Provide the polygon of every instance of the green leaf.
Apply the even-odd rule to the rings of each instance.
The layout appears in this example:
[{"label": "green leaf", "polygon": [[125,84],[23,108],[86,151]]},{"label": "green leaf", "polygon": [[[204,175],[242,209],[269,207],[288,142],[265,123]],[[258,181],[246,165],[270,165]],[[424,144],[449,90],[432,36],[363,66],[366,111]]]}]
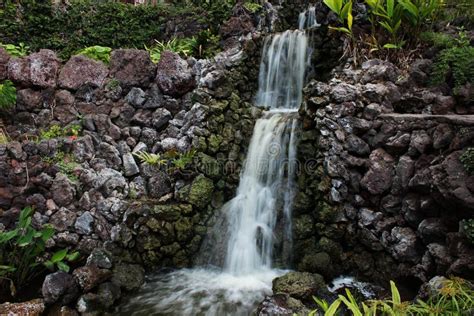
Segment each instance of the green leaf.
[{"label": "green leaf", "polygon": [[52,261],[48,260],[44,262],[43,261],[43,265],[48,269],[52,271],[53,269],[54,271],[54,263]]},{"label": "green leaf", "polygon": [[336,300],[329,306],[329,307],[325,313],[324,316],[332,316],[336,315],[337,312],[341,303],[341,299],[340,298]]},{"label": "green leaf", "polygon": [[387,9],[386,11],[389,18],[392,18],[394,13],[395,0],[387,0]]},{"label": "green leaf", "polygon": [[24,228],[28,226],[31,222],[31,217],[34,211],[35,210],[31,207],[25,207],[20,213],[19,223],[19,227],[22,228]]},{"label": "green leaf", "polygon": [[399,0],[399,4],[414,17],[418,18],[419,14],[419,11],[416,5],[411,2],[411,0]]},{"label": "green leaf", "polygon": [[338,31],[343,32],[349,35],[353,34],[352,33],[348,28],[342,27],[328,27],[331,29]]},{"label": "green leaf", "polygon": [[71,253],[66,256],[66,259],[71,262],[76,260],[80,257],[80,253],[76,251],[76,252]]},{"label": "green leaf", "polygon": [[63,249],[56,252],[52,255],[51,260],[53,263],[57,263],[61,261],[66,257],[68,250],[69,249]]},{"label": "green leaf", "polygon": [[388,44],[383,45],[383,48],[390,49],[398,49],[402,48],[398,45],[390,43],[386,43]]},{"label": "green leaf", "polygon": [[33,239],[36,232],[34,229],[30,228],[28,228],[26,232],[22,237],[18,239],[17,243],[19,247],[24,247],[28,245],[32,244]]},{"label": "green leaf", "polygon": [[5,243],[9,241],[17,236],[19,232],[18,229],[14,229],[16,230],[7,231],[9,232],[4,232],[0,233],[0,244],[1,244]]},{"label": "green leaf", "polygon": [[48,225],[43,226],[43,228],[41,232],[41,239],[45,242],[51,238],[54,235],[55,231],[54,227],[52,225],[46,224]]},{"label": "green leaf", "polygon": [[70,268],[67,264],[61,261],[59,262],[57,262],[57,267],[58,265],[59,270],[66,272],[69,272]]},{"label": "green leaf", "polygon": [[334,12],[339,16],[341,12],[342,5],[342,1],[344,0],[323,0],[324,3]]},{"label": "green leaf", "polygon": [[390,284],[392,296],[392,300],[393,304],[397,305],[401,304],[401,298],[398,290],[394,282],[392,281],[390,281]]},{"label": "green leaf", "polygon": [[346,19],[348,15],[352,10],[352,0],[349,0],[344,6],[341,11],[340,17],[343,19]]}]

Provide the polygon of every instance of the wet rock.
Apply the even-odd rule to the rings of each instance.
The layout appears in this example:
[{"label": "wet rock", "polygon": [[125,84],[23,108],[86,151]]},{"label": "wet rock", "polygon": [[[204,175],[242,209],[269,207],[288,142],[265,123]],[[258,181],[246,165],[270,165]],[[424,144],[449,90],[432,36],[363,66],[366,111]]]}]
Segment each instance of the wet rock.
[{"label": "wet rock", "polygon": [[98,295],[103,306],[107,308],[109,308],[113,306],[116,301],[120,298],[121,294],[121,290],[119,286],[111,282],[105,282],[107,283],[100,284],[98,288],[97,295]]},{"label": "wet rock", "polygon": [[79,295],[80,290],[78,285],[76,281],[73,276],[61,271],[47,275],[43,283],[42,288],[42,294],[46,304],[52,304],[57,302],[62,305],[66,305],[74,301]]},{"label": "wet rock", "polygon": [[0,315],[6,315],[10,316],[19,315],[24,316],[22,315],[29,316],[41,316],[45,308],[43,300],[39,299],[35,299],[30,301],[19,303],[11,303],[7,302],[0,305]]},{"label": "wet rock", "polygon": [[60,73],[58,82],[60,87],[67,89],[76,90],[84,86],[97,87],[102,87],[108,74],[108,69],[102,62],[93,60],[81,55],[77,55],[70,58],[68,62],[65,64]]},{"label": "wet rock", "polygon": [[313,274],[305,272],[290,272],[280,277],[276,278],[272,281],[272,287],[273,293],[278,294],[287,294],[296,299],[309,300],[314,296],[320,297],[322,293],[323,294],[328,293],[324,279],[321,275],[317,274]]},{"label": "wet rock", "polygon": [[126,264],[122,263],[123,264],[117,264],[113,270],[113,276],[111,280],[113,283],[128,291],[132,291],[138,289],[144,282],[144,272],[143,268],[139,265],[130,264]]},{"label": "wet rock", "polygon": [[418,247],[417,237],[415,233],[411,228],[407,227],[394,227],[391,232],[390,239],[391,245],[388,249],[395,258],[400,261],[406,261],[417,262],[420,256],[417,249]]},{"label": "wet rock", "polygon": [[156,81],[161,90],[166,94],[175,97],[179,97],[192,90],[196,84],[194,76],[191,69],[186,61],[181,58],[178,54],[168,51],[164,51],[161,56],[161,58],[157,66],[157,74]]},{"label": "wet rock", "polygon": [[256,312],[257,316],[279,315],[280,316],[292,316],[296,314],[299,315],[306,315],[310,313],[310,310],[307,309],[302,302],[289,296],[288,294],[275,294],[277,295],[268,296],[259,305]]},{"label": "wet rock", "polygon": [[59,206],[66,206],[70,204],[74,201],[75,193],[76,195],[76,190],[73,184],[65,174],[58,173],[51,187],[52,196],[55,203]]},{"label": "wet rock", "polygon": [[112,274],[109,270],[101,269],[96,266],[92,265],[88,265],[76,269],[73,271],[73,275],[76,279],[78,283],[84,291],[88,292],[97,286],[110,278]]},{"label": "wet rock", "polygon": [[90,212],[86,211],[80,216],[76,219],[75,226],[76,231],[80,234],[88,235],[92,233],[93,229],[94,218],[93,217]]},{"label": "wet rock", "polygon": [[392,183],[392,172],[394,162],[392,157],[381,148],[375,150],[370,154],[369,169],[362,179],[361,182],[362,187],[368,190],[372,194],[380,194],[384,192],[390,188]]},{"label": "wet rock", "polygon": [[103,313],[104,307],[98,295],[94,293],[89,293],[82,295],[78,300],[76,304],[77,311],[81,313],[81,315],[99,315]]},{"label": "wet rock", "polygon": [[156,71],[156,67],[152,62],[149,55],[145,50],[131,49],[120,49],[114,50],[111,54],[110,65],[110,76],[119,81],[122,87],[130,88],[133,87],[147,87],[150,83],[155,75]]}]

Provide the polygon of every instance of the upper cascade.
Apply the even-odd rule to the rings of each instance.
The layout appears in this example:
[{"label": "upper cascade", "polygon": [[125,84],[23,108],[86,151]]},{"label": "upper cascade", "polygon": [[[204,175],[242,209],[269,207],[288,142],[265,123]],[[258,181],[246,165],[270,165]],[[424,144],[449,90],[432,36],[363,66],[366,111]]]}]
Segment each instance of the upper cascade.
[{"label": "upper cascade", "polygon": [[315,28],[320,26],[322,25],[317,22],[316,15],[316,9],[314,6],[310,6],[307,11],[300,12],[298,22],[300,31],[301,30]]},{"label": "upper cascade", "polygon": [[256,99],[257,105],[271,109],[280,109],[297,110],[302,102],[302,93],[306,68],[308,64],[308,37],[304,31],[300,30],[289,30],[266,38],[260,67],[259,80],[259,88]]}]

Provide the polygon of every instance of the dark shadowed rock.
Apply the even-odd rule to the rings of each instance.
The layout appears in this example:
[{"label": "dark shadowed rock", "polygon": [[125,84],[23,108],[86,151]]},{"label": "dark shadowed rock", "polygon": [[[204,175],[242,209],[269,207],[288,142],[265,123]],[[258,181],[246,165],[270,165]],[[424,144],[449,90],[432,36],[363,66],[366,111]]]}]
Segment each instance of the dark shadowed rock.
[{"label": "dark shadowed rock", "polygon": [[418,252],[418,246],[417,237],[415,233],[411,228],[407,227],[394,227],[391,232],[390,237],[391,246],[388,249],[395,258],[400,261],[406,261],[417,262],[421,255]]},{"label": "dark shadowed rock", "polygon": [[372,194],[380,194],[384,192],[390,188],[392,183],[392,178],[393,168],[394,162],[392,157],[382,149],[379,148],[372,152],[370,156],[370,162],[369,160],[370,167],[367,173],[366,173],[361,181],[361,185],[366,189]]},{"label": "dark shadowed rock", "polygon": [[102,62],[93,60],[81,55],[71,57],[61,70],[59,77],[59,86],[66,89],[76,90],[83,86],[101,87],[103,85],[108,73],[108,69]]},{"label": "dark shadowed rock", "polygon": [[448,124],[441,124],[436,127],[434,132],[433,135],[433,148],[436,149],[440,149],[444,147],[448,147],[451,143],[455,135],[454,134],[451,128]]},{"label": "dark shadowed rock", "polygon": [[157,171],[155,175],[149,179],[148,184],[148,191],[150,196],[154,198],[159,198],[170,192],[171,192],[171,182],[167,174],[163,172],[159,171]]},{"label": "dark shadowed rock", "polygon": [[398,77],[400,72],[392,63],[377,59],[373,59],[367,61],[362,64],[363,75],[361,81],[364,83],[371,82],[384,81],[388,81],[395,82]]},{"label": "dark shadowed rock", "polygon": [[58,173],[55,179],[51,188],[51,191],[53,195],[53,199],[57,205],[62,206],[66,206],[72,203],[74,199],[76,191],[71,181],[67,177],[67,176],[61,173]]},{"label": "dark shadowed rock", "polygon": [[254,27],[252,19],[249,15],[245,14],[241,15],[232,17],[221,26],[219,32],[222,38],[225,39],[229,37],[235,36],[239,36],[244,35],[253,31]]},{"label": "dark shadowed rock", "polygon": [[76,281],[73,276],[64,272],[60,271],[60,272],[53,273],[46,276],[42,286],[42,294],[46,304],[52,304],[58,302],[59,304],[66,305],[74,301],[79,295],[79,287]]},{"label": "dark shadowed rock", "polygon": [[144,269],[139,265],[132,264],[128,264],[122,263],[124,264],[117,264],[113,270],[113,276],[111,281],[115,284],[128,291],[136,290],[143,284],[145,280],[144,273]]},{"label": "dark shadowed rock", "polygon": [[348,136],[346,143],[348,152],[351,153],[361,156],[364,156],[369,154],[370,153],[370,149],[368,144],[360,138],[352,134]]},{"label": "dark shadowed rock", "polygon": [[0,47],[0,81],[1,81],[7,78],[8,74],[8,61],[10,60],[10,56],[6,51],[4,48]]},{"label": "dark shadowed rock", "polygon": [[123,87],[130,88],[135,86],[140,87],[147,87],[155,76],[156,67],[152,62],[148,53],[144,50],[132,49],[120,49],[114,50],[111,54],[110,67],[110,75],[119,81]]},{"label": "dark shadowed rock", "polygon": [[196,84],[194,76],[191,69],[186,61],[181,58],[178,54],[170,51],[164,51],[161,56],[161,58],[157,66],[157,72],[156,81],[163,93],[174,97],[178,97],[183,95],[192,90]]},{"label": "dark shadowed rock", "polygon": [[56,212],[51,216],[50,223],[57,231],[65,231],[72,228],[75,222],[76,218],[77,217],[75,213],[65,208],[62,208]]},{"label": "dark shadowed rock", "polygon": [[43,104],[43,97],[40,91],[36,91],[31,89],[22,89],[17,92],[17,109],[19,110],[23,110],[32,111],[41,108]]}]

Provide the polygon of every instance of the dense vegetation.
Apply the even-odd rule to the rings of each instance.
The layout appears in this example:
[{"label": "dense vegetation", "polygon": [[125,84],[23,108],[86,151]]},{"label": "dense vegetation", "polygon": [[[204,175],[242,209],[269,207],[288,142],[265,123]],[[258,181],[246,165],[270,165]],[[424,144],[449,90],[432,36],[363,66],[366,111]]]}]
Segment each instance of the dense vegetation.
[{"label": "dense vegetation", "polygon": [[0,43],[13,44],[25,43],[31,51],[36,51],[42,48],[52,49],[58,51],[61,57],[66,59],[84,48],[98,45],[113,48],[142,48],[154,45],[156,40],[161,42],[170,40],[173,34],[166,34],[166,24],[170,21],[178,20],[180,25],[195,25],[190,31],[195,31],[201,46],[217,35],[218,28],[230,15],[235,1],[176,1],[172,3],[153,6],[134,6],[112,1],[82,0],[75,0],[62,7],[56,7],[52,5],[50,0],[45,1],[25,0],[18,1],[7,0],[0,5]]}]

